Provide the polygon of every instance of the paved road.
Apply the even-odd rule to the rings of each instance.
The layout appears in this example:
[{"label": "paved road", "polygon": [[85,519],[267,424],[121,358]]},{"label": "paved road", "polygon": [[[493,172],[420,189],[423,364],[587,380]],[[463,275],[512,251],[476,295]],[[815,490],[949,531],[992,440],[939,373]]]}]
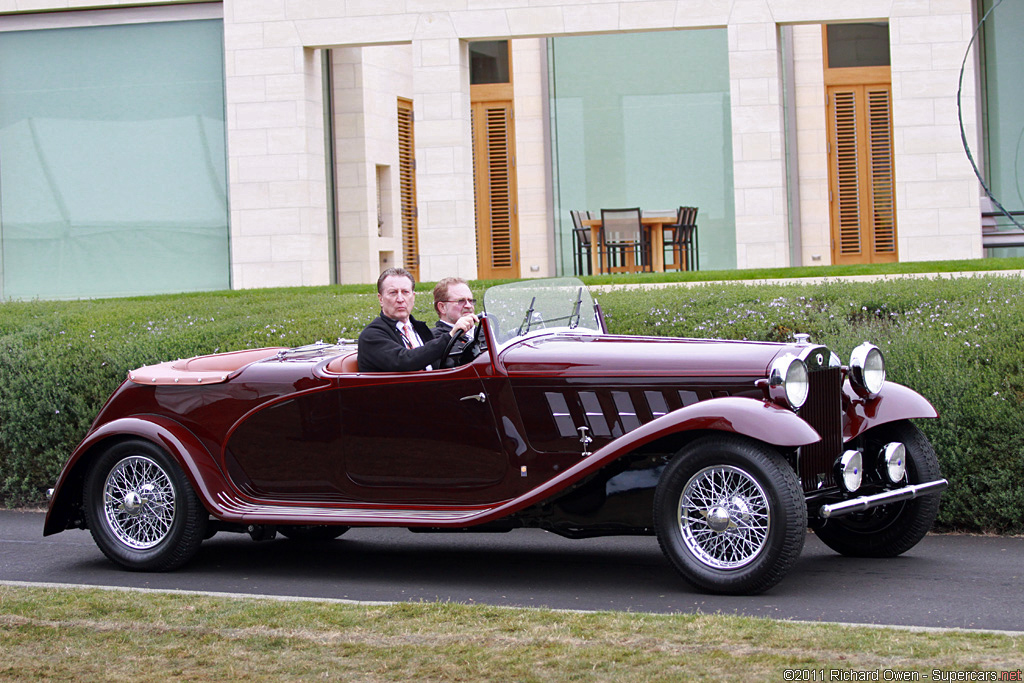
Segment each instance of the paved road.
[{"label": "paved road", "polygon": [[244,535],[222,533],[205,542],[197,558],[177,572],[161,574],[123,572],[105,559],[86,531],[69,531],[43,539],[41,533],[43,514],[36,512],[0,511],[0,580],[65,583],[384,601],[441,601],[554,608],[669,613],[716,612],[798,620],[1024,631],[1024,538],[933,534],[900,558],[877,560],[841,558],[810,535],[799,563],[778,586],[759,596],[711,596],[700,593],[678,578],[662,556],[655,538],[634,537],[570,540],[531,529],[502,534],[415,534],[403,529],[354,529],[336,541],[315,546],[281,539],[257,544]]}]

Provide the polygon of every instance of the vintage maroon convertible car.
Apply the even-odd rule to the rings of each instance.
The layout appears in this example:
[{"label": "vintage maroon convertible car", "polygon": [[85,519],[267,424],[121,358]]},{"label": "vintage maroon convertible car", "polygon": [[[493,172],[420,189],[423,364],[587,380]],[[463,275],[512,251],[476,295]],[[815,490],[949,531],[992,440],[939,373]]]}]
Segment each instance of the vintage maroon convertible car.
[{"label": "vintage maroon convertible car", "polygon": [[845,367],[833,352],[802,337],[788,344],[608,335],[600,309],[579,280],[526,281],[487,289],[482,323],[454,368],[408,373],[357,373],[353,343],[247,350],[165,363],[133,370],[109,400],[63,470],[53,494],[43,534],[88,527],[101,550],[114,562],[134,570],[170,570],[183,564],[217,531],[244,531],[256,538],[334,539],[352,526],[396,526],[419,530],[503,531],[523,527],[541,528],[570,538],[617,534],[656,534],[664,553],[684,578],[707,591],[749,594],[767,589],[782,578],[801,553],[808,525],[832,548],[846,555],[895,556],[919,542],[933,523],[945,484],[929,441],[908,420],[937,416],[925,398],[885,379],[882,354],[870,343],[858,347]]}]

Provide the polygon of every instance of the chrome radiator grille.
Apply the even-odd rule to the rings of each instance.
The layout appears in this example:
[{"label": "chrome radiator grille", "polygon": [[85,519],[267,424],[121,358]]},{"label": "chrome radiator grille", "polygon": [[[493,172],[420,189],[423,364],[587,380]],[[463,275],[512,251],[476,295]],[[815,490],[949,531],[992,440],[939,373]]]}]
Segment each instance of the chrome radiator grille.
[{"label": "chrome radiator grille", "polygon": [[806,402],[798,414],[822,436],[821,442],[802,447],[800,451],[799,473],[805,493],[815,490],[820,486],[829,487],[836,485],[831,466],[842,451],[842,372],[840,368],[826,368],[809,372],[809,394]]}]

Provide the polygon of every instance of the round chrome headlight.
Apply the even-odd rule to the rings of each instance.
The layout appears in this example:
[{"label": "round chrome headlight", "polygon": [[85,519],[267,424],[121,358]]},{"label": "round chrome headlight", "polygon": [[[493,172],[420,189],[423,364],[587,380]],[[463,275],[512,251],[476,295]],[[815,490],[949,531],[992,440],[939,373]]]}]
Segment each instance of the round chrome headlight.
[{"label": "round chrome headlight", "polygon": [[860,488],[862,481],[862,457],[860,452],[855,450],[848,450],[843,453],[836,463],[835,468],[836,479],[844,490],[848,492],[853,492]]},{"label": "round chrome headlight", "polygon": [[885,380],[884,358],[880,350],[872,344],[865,342],[854,349],[851,355],[850,366],[850,376],[851,382],[856,391],[861,395],[874,396],[880,391]]},{"label": "round chrome headlight", "polygon": [[808,395],[808,371],[805,363],[801,359],[788,354],[773,361],[769,370],[769,385],[772,398],[778,402],[783,402],[794,410],[800,408],[806,400]]},{"label": "round chrome headlight", "polygon": [[890,482],[897,483],[903,480],[906,470],[906,450],[904,444],[897,442],[891,442],[884,447],[882,451],[882,458],[886,475]]}]

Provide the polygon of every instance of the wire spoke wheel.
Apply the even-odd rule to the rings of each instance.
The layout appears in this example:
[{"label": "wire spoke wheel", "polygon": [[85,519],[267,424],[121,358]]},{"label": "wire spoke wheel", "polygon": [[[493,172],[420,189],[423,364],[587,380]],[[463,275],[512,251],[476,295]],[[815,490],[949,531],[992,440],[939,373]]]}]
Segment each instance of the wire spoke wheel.
[{"label": "wire spoke wheel", "polygon": [[173,485],[167,473],[151,459],[141,456],[131,456],[117,463],[107,476],[104,486],[104,515],[111,531],[120,541],[130,548],[142,550],[154,547],[167,537],[173,523],[175,511],[175,493]]},{"label": "wire spoke wheel", "polygon": [[711,593],[752,594],[766,590],[777,583],[794,564],[802,549],[807,525],[806,506],[796,473],[785,458],[764,443],[733,434],[713,434],[693,441],[678,453],[662,473],[654,498],[655,531],[664,554],[687,581]]},{"label": "wire spoke wheel", "polygon": [[765,547],[770,530],[771,512],[769,500],[761,486],[747,473],[735,466],[707,467],[694,475],[685,486],[680,501],[680,529],[686,547],[709,566],[721,569],[735,569],[751,563]]},{"label": "wire spoke wheel", "polygon": [[179,567],[195,555],[205,535],[209,516],[180,466],[168,453],[151,442],[134,439],[115,443],[97,455],[89,465],[83,488],[83,504],[87,525],[97,545],[109,559],[130,570],[143,571],[166,571]]}]

